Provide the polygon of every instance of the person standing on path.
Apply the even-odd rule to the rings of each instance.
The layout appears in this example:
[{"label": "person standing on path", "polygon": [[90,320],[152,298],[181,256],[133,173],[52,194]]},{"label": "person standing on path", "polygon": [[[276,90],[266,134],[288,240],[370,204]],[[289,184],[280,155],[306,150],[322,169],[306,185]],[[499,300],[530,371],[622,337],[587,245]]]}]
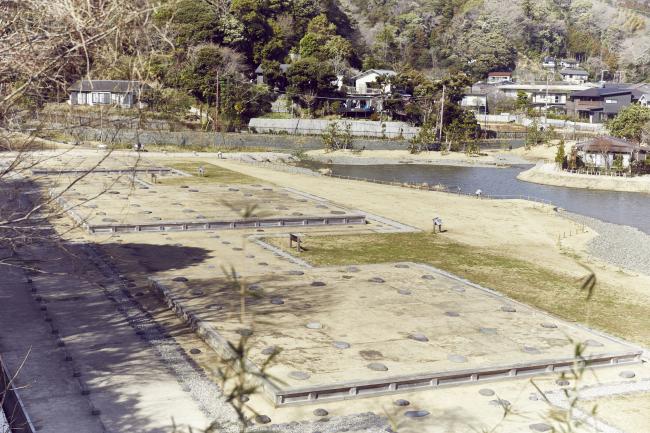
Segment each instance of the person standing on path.
[{"label": "person standing on path", "polygon": [[437,217],[433,219],[433,231],[434,235],[436,232],[436,228],[438,228],[439,232],[442,233],[442,219],[439,217]]}]

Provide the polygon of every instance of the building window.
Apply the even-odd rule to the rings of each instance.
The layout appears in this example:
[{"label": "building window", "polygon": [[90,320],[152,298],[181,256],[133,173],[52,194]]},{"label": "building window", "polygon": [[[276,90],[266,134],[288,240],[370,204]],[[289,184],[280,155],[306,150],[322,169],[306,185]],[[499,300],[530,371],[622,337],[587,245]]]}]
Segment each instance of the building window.
[{"label": "building window", "polygon": [[618,102],[617,100],[613,99],[605,99],[605,103],[608,104],[617,104]]},{"label": "building window", "polygon": [[110,104],[111,102],[111,95],[110,93],[102,92],[93,92],[92,95],[92,102],[95,104]]}]

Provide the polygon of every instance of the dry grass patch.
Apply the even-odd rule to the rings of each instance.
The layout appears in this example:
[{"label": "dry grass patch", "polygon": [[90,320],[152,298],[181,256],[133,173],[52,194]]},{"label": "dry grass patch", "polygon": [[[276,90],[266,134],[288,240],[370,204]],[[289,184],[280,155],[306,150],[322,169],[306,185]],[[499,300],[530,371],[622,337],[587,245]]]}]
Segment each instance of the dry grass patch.
[{"label": "dry grass patch", "polygon": [[[647,319],[650,315],[650,306],[637,301],[618,289],[610,286],[598,285],[592,300],[587,301],[585,292],[581,290],[581,281],[560,272],[544,268],[527,261],[504,256],[497,252],[450,241],[442,235],[421,232],[417,233],[378,234],[367,235],[306,237],[304,245],[306,249],[299,257],[317,266],[331,266],[409,261],[429,264],[478,284],[498,291],[512,298],[559,316],[567,320],[580,322],[642,344],[650,344],[650,329],[647,325]],[[288,251],[288,240],[275,238],[268,241]]]},{"label": "dry grass patch", "polygon": [[[183,177],[161,178],[158,183],[171,185],[195,183],[208,183],[231,184],[248,184],[261,183],[260,179],[218,166],[209,163],[198,161],[190,162],[175,162],[165,164],[168,166],[185,172],[192,175],[191,177]],[[204,176],[198,176],[198,170],[201,165],[205,171]]]}]

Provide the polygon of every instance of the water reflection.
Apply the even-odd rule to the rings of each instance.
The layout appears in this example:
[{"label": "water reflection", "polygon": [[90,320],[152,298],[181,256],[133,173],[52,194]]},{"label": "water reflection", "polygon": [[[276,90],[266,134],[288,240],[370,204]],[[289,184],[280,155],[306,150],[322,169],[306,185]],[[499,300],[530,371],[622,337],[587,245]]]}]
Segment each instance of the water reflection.
[{"label": "water reflection", "polygon": [[385,165],[363,166],[332,165],[333,174],[390,181],[426,183],[431,185],[442,184],[455,192],[459,186],[464,192],[472,193],[478,189],[482,190],[484,195],[523,195],[548,200],[569,211],[597,218],[605,221],[635,227],[650,234],[650,195],[642,193],[610,192],[549,186],[530,183],[517,180],[516,175],[530,166],[515,166],[507,168],[465,167],[420,165]]}]

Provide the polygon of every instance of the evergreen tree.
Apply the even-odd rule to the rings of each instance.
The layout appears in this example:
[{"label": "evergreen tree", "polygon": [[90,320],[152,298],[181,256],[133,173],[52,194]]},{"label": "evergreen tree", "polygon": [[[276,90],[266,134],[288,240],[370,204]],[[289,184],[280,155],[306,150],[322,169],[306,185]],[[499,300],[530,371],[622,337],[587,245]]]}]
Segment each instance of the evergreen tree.
[{"label": "evergreen tree", "polygon": [[560,141],[555,157],[555,161],[558,166],[558,167],[562,168],[564,164],[566,156],[565,147],[565,142],[563,138]]}]

